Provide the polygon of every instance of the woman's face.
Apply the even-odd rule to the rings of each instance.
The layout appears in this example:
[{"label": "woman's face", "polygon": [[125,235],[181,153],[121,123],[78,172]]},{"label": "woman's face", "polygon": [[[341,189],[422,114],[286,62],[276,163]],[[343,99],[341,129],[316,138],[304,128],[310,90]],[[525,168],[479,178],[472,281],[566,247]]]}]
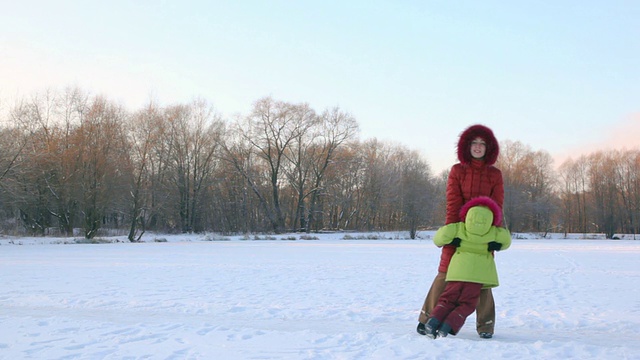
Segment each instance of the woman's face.
[{"label": "woman's face", "polygon": [[471,142],[471,149],[470,147],[471,154],[473,158],[480,159],[484,157],[486,153],[486,143],[482,138],[478,137]]}]

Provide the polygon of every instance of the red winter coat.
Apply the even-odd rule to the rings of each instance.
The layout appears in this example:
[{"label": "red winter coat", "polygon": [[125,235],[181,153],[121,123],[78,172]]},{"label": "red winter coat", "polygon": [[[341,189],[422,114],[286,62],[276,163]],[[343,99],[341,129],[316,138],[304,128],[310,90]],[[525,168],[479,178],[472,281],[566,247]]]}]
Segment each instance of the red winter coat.
[{"label": "red winter coat", "polygon": [[[492,131],[483,125],[473,125],[465,130],[460,136],[457,147],[458,163],[451,168],[448,179],[446,193],[447,204],[445,224],[461,222],[460,211],[461,207],[470,199],[480,196],[487,196],[493,199],[502,210],[504,199],[504,190],[502,174],[500,170],[493,166],[499,156],[499,145]],[[470,152],[471,143],[476,137],[481,137],[486,143],[486,153],[483,159],[473,159]],[[455,246],[445,245],[442,249],[441,258],[438,271],[446,273],[451,258],[455,252]]]}]

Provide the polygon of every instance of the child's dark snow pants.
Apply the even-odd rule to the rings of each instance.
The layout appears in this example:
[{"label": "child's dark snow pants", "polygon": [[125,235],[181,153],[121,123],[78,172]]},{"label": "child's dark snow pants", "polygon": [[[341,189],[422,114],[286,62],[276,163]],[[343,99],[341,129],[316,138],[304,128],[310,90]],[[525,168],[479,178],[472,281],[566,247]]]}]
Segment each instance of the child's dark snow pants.
[{"label": "child's dark snow pants", "polygon": [[479,299],[483,284],[477,283],[457,281],[453,281],[447,283],[443,293],[442,293],[436,306],[431,313],[431,317],[440,321],[440,323],[446,323],[451,327],[453,335],[457,334],[464,324],[467,317],[475,311]]},{"label": "child's dark snow pants", "polygon": [[[476,328],[478,333],[494,333],[495,317],[495,305],[493,295],[491,289],[482,289],[476,308]],[[444,291],[446,284],[446,273],[438,272],[425,299],[424,303],[419,316],[419,322],[424,324],[426,322],[437,303],[440,295]]]}]

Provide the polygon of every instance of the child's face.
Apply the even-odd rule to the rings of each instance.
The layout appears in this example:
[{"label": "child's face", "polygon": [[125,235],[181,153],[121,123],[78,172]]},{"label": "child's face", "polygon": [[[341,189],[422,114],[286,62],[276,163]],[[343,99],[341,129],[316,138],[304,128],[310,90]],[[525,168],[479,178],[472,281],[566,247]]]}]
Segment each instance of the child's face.
[{"label": "child's face", "polygon": [[483,235],[489,232],[493,222],[493,214],[491,210],[487,207],[483,206],[475,206],[468,210],[465,220],[465,225],[467,232],[472,234],[479,235]]}]

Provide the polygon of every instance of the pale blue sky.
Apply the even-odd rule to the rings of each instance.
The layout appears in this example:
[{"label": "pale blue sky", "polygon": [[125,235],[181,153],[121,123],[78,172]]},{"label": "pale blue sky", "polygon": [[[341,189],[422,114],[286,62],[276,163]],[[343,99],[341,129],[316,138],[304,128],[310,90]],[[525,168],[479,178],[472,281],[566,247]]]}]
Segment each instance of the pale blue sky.
[{"label": "pale blue sky", "polygon": [[454,164],[457,136],[467,125],[482,123],[492,127],[500,140],[520,141],[535,150],[545,150],[561,161],[568,154],[588,153],[606,145],[630,148],[640,146],[640,1],[400,1],[86,1],[2,1],[0,17],[0,97],[6,110],[10,100],[45,89],[72,86],[103,95],[136,110],[152,98],[164,104],[189,102],[197,96],[210,100],[222,115],[247,114],[254,101],[265,96],[294,103],[306,102],[319,111],[335,105],[350,113],[360,122],[362,139],[373,138],[392,141],[422,152],[436,173]]}]

